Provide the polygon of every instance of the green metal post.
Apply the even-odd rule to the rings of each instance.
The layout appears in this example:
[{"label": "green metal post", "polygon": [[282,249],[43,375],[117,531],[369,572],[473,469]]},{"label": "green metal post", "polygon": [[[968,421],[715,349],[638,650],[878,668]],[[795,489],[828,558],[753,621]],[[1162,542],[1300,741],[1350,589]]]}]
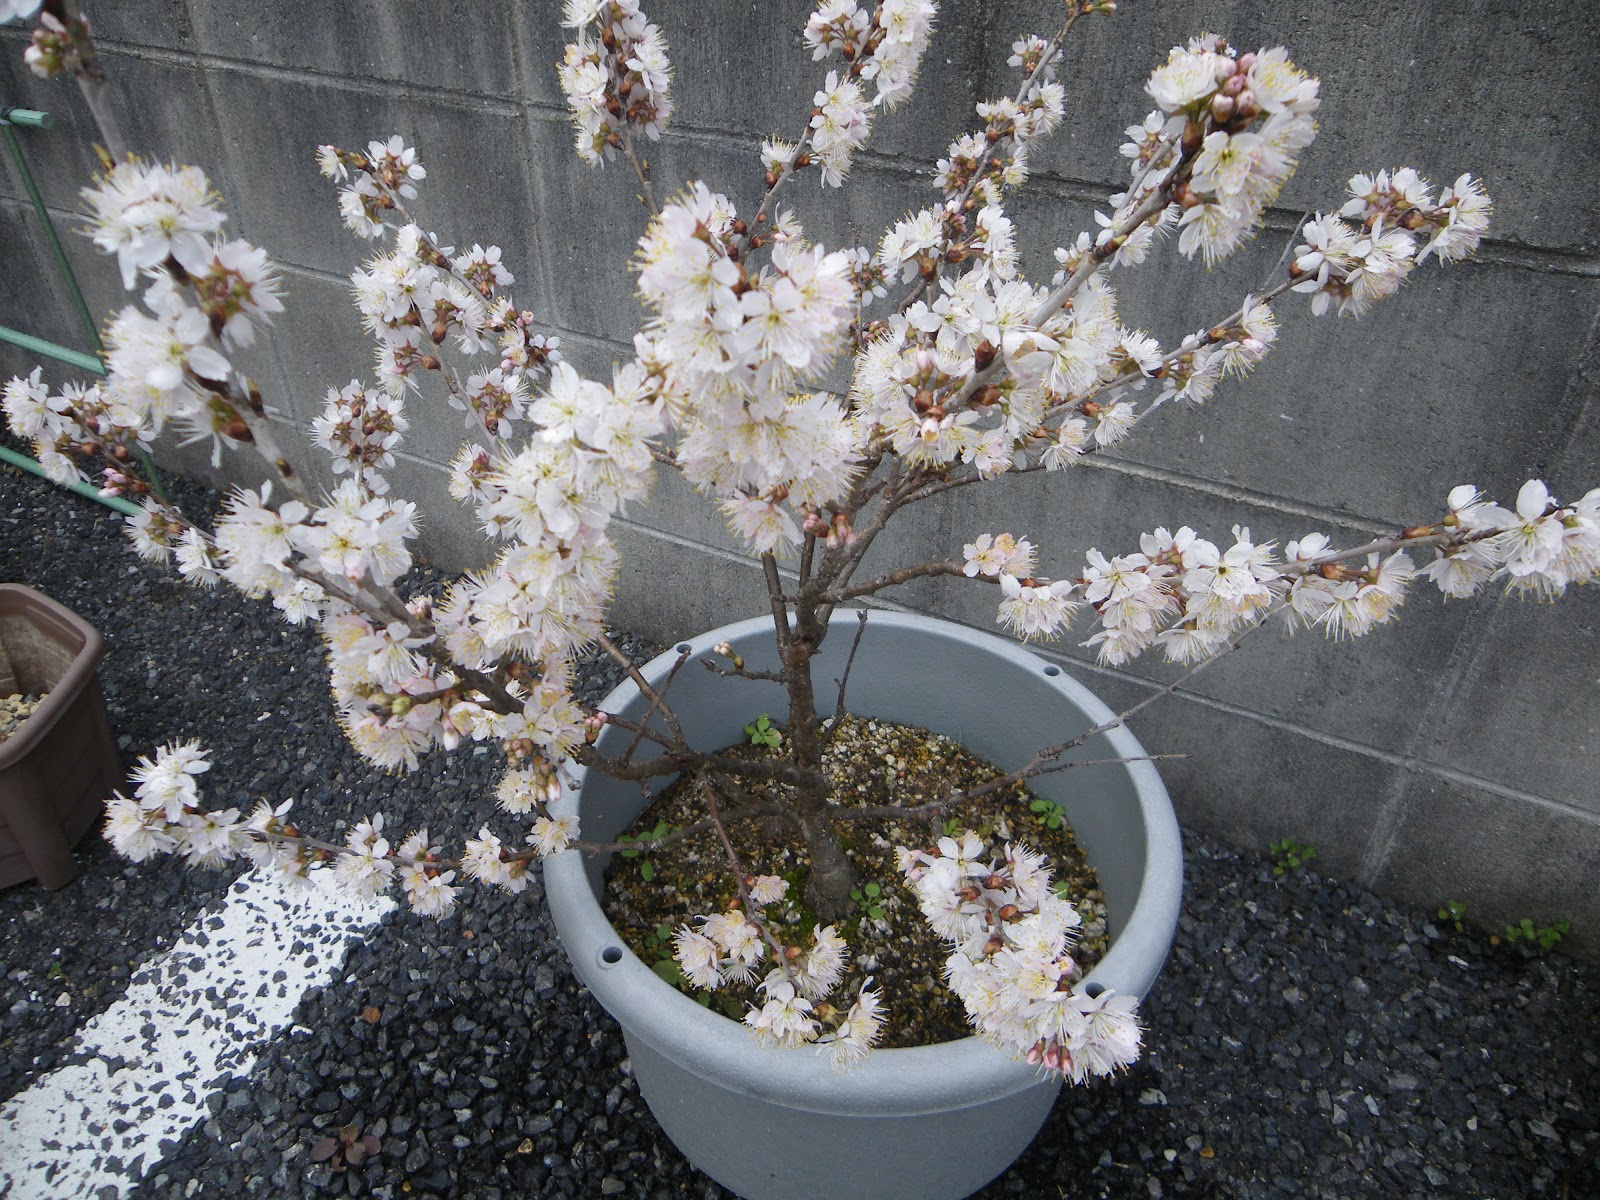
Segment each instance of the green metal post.
[{"label": "green metal post", "polygon": [[[57,266],[67,284],[72,302],[97,354],[104,352],[96,325],[81,292],[39,191],[8,119],[0,125],[11,155],[30,198]],[[14,114],[20,110],[12,109],[9,113]],[[45,124],[39,128],[48,127],[48,117]]]}]

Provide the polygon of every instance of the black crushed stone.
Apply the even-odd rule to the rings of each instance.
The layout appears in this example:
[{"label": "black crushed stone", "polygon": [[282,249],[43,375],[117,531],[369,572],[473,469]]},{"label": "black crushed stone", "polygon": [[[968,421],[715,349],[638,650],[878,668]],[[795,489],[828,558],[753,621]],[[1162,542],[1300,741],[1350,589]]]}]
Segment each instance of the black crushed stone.
[{"label": "black crushed stone", "polygon": [[[1064,1093],[1033,1147],[980,1197],[1267,1198],[1600,1197],[1600,983],[1592,967],[1555,953],[1536,957],[1440,928],[1427,913],[1397,909],[1356,887],[1308,874],[1274,877],[1268,858],[1189,833],[1185,910],[1170,965],[1146,1005],[1147,1056],[1120,1080]],[[519,898],[477,888],[456,917],[439,923],[398,911],[350,955],[335,983],[307,994],[295,1017],[310,1033],[285,1032],[264,1050],[254,1073],[211,1098],[209,1117],[154,1167],[134,1194],[142,1200],[199,1195],[433,1197],[720,1197],[728,1194],[685,1163],[640,1102],[618,1029],[572,978],[535,885]],[[381,807],[395,826],[471,835],[492,810],[490,756],[430,756],[414,777],[383,777],[358,762],[331,718],[316,636],[283,625],[265,604],[191,588],[130,556],[113,513],[0,467],[0,579],[38,587],[96,624],[111,645],[101,676],[126,763],[172,737],[198,737],[215,752],[205,794],[228,805],[297,794],[301,813],[325,812],[329,830]],[[163,948],[207,905],[220,900],[233,875],[124,864],[93,834],[79,847],[84,876],[55,894],[27,884],[0,894],[0,1101],[67,1060],[73,1031],[120,996],[133,966]],[[342,1173],[308,1162],[309,1147],[350,1120],[381,1140],[379,1155]],[[581,674],[587,697],[601,696],[618,678],[612,665],[591,659]],[[183,500],[199,504],[202,493],[178,482]]]}]

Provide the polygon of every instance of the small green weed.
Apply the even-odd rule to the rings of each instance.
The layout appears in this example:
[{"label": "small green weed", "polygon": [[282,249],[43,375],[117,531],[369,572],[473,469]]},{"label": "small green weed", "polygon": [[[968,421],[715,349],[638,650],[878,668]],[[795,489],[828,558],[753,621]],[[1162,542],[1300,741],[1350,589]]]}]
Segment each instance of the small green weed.
[{"label": "small green weed", "polygon": [[752,745],[764,745],[775,748],[781,744],[782,738],[781,734],[772,724],[768,714],[761,714],[753,724],[744,726],[744,731]]},{"label": "small green weed", "polygon": [[1457,934],[1465,933],[1465,920],[1467,909],[1464,903],[1452,900],[1445,903],[1438,911],[1437,916],[1440,921],[1452,927]]},{"label": "small green weed", "polygon": [[885,910],[882,903],[882,887],[875,882],[868,882],[859,887],[852,888],[850,892],[851,899],[864,908],[866,916],[875,920],[881,919],[884,915]]},{"label": "small green weed", "polygon": [[675,986],[684,980],[681,968],[674,956],[671,944],[673,931],[668,925],[662,924],[655,927],[645,939],[646,949],[666,956],[651,963],[652,970],[665,981]]},{"label": "small green weed", "polygon": [[949,837],[953,837],[960,827],[960,822],[958,818],[954,817],[948,817],[943,820],[941,826],[942,836]]},{"label": "small green weed", "polygon": [[52,960],[46,972],[46,978],[50,980],[58,980],[64,977],[64,971],[59,962]]},{"label": "small green weed", "polygon": [[[642,858],[640,865],[640,876],[647,883],[655,878],[656,870],[648,856],[648,852],[640,849],[630,849],[617,852],[624,858]],[[665,836],[672,828],[666,821],[660,821],[652,832],[637,836],[622,836],[618,841],[652,842]]]},{"label": "small green weed", "polygon": [[1570,923],[1562,919],[1553,925],[1536,927],[1532,919],[1526,917],[1514,924],[1508,924],[1505,928],[1505,938],[1508,943],[1514,945],[1522,944],[1531,950],[1536,945],[1541,953],[1551,951],[1570,930]]},{"label": "small green weed", "polygon": [[1030,811],[1036,814],[1041,824],[1052,830],[1060,829],[1066,822],[1066,811],[1063,806],[1054,801],[1042,798],[1035,798],[1029,805]]},{"label": "small green weed", "polygon": [[1269,845],[1268,849],[1275,859],[1273,874],[1279,876],[1301,869],[1307,862],[1316,857],[1317,852],[1314,846],[1307,844],[1300,844],[1286,838]]}]

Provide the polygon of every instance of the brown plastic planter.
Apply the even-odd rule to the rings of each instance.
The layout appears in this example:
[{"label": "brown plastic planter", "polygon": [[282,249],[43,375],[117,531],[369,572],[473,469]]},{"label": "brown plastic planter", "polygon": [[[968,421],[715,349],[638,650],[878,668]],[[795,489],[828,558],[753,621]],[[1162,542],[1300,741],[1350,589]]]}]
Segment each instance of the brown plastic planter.
[{"label": "brown plastic planter", "polygon": [[0,745],[0,888],[35,879],[48,889],[63,887],[79,873],[71,849],[95,822],[107,797],[121,779],[121,767],[110,734],[96,668],[106,652],[102,635],[71,611],[26,586],[0,583],[0,692],[45,694],[35,712]]}]

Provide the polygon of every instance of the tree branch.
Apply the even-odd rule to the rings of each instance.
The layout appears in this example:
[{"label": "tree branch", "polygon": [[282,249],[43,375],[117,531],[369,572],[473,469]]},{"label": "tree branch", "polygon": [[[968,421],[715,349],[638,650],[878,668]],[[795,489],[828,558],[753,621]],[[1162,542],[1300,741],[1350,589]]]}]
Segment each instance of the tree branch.
[{"label": "tree branch", "polygon": [[88,31],[78,0],[52,0],[43,7],[62,23],[72,44],[76,62],[73,67],[73,73],[102,138],[106,152],[113,165],[126,161],[129,156],[128,147],[115,112],[108,75]]},{"label": "tree branch", "polygon": [[639,182],[641,190],[640,199],[652,216],[658,216],[661,211],[654,192],[647,164],[638,157],[634,144],[631,125],[624,121],[622,133],[622,149]]},{"label": "tree branch", "polygon": [[[1084,14],[1082,9],[1070,4],[1067,19],[1048,44],[1035,68],[1025,76],[1013,100],[1014,105],[1020,108],[1037,80],[1044,75],[1057,57],[1066,38],[1076,21]],[[985,139],[984,147],[974,166],[972,176],[952,199],[958,211],[964,211],[986,169],[1000,147],[1000,138],[992,142]],[[896,308],[902,315],[924,294],[936,276],[920,276]],[[941,236],[938,261],[943,262],[944,254],[950,249],[950,239]]]},{"label": "tree branch", "polygon": [[[687,659],[687,653],[680,654],[659,692],[650,685],[628,655],[621,651],[602,630],[597,637],[597,642],[615,662],[622,666],[630,679],[650,703],[643,723],[647,722],[650,716],[659,711],[666,722],[672,741],[670,749],[677,751],[688,748],[683,733],[675,714],[664,698],[679,669]],[[639,740],[637,735],[623,756],[623,763],[628,761]]]},{"label": "tree branch", "polygon": [[851,669],[868,622],[868,611],[863,609],[857,613],[858,623],[839,683],[836,705],[832,718],[826,724],[819,737],[819,747],[825,747],[833,738],[846,714],[845,701],[846,689]]},{"label": "tree branch", "polygon": [[769,930],[763,916],[763,910],[754,904],[745,881],[746,874],[721,818],[714,790],[709,781],[702,775],[699,780],[700,788],[707,802],[713,823],[731,867],[744,910],[745,919],[758,928],[764,941],[792,985],[796,983],[793,968],[783,948]]},{"label": "tree branch", "polygon": [[923,577],[965,574],[963,564],[948,560],[927,562],[889,572],[863,583],[831,590],[818,597],[819,603],[833,606]]}]

